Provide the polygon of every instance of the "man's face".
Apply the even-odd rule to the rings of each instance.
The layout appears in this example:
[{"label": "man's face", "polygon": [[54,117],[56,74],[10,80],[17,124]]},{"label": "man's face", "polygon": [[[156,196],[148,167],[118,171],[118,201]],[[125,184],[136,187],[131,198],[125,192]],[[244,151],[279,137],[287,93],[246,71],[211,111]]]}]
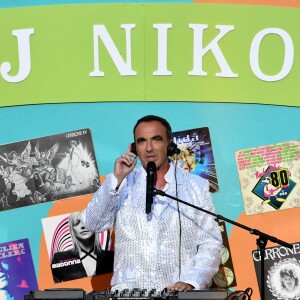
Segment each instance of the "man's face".
[{"label": "man's face", "polygon": [[149,122],[142,122],[136,127],[135,134],[135,140],[137,153],[141,161],[141,162],[145,169],[149,161],[154,161],[158,170],[162,167],[169,167],[167,152],[169,141],[167,137],[167,131],[165,127],[158,121],[151,121]]}]

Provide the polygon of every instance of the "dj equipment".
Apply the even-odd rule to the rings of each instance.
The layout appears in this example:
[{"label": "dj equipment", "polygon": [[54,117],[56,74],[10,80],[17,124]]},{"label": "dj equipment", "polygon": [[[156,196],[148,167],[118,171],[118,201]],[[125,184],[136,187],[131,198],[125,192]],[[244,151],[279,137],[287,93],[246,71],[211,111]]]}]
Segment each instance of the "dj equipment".
[{"label": "dj equipment", "polygon": [[182,292],[168,292],[167,290],[159,291],[152,289],[149,291],[145,289],[132,289],[134,290],[125,289],[121,291],[115,290],[117,291],[112,292],[108,290],[102,291],[94,291],[86,293],[83,289],[50,289],[49,290],[39,291],[33,291],[28,295],[24,295],[24,300],[224,300],[228,295],[226,290],[219,289],[197,290],[193,290]]},{"label": "dj equipment", "polygon": [[85,295],[86,294],[84,290],[80,289],[59,288],[57,289],[47,289],[43,291],[39,291],[39,290],[35,291],[31,291],[30,294],[24,296],[24,300],[76,300],[83,300]]},{"label": "dj equipment", "polygon": [[[219,289],[197,290],[193,290],[182,292],[168,292],[166,289],[162,291],[158,291],[154,289],[149,291],[145,289],[134,289],[132,290],[127,289],[120,291],[116,291],[112,293],[108,291],[100,292],[91,292],[86,295],[93,294],[94,300],[156,300],[216,300],[224,300],[228,295],[226,290]],[[87,300],[92,300],[92,299],[84,299]]]}]

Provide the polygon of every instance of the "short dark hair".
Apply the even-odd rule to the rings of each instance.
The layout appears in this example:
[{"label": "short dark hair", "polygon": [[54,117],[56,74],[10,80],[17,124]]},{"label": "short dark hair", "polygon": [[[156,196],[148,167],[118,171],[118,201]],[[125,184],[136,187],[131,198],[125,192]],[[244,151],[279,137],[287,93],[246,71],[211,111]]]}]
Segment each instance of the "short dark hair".
[{"label": "short dark hair", "polygon": [[167,132],[167,136],[168,140],[171,140],[172,138],[172,130],[170,125],[168,121],[161,117],[153,115],[146,115],[138,120],[135,125],[133,129],[133,134],[135,139],[135,131],[137,127],[140,123],[145,122],[157,121],[159,122],[166,128]]}]

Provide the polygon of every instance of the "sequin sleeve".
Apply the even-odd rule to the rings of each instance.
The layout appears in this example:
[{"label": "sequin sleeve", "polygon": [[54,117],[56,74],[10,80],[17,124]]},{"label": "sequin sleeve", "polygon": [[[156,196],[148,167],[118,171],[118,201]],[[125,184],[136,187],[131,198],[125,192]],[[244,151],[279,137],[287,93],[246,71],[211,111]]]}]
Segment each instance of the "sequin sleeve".
[{"label": "sequin sleeve", "polygon": [[123,181],[120,187],[116,190],[117,184],[117,180],[113,174],[109,174],[104,183],[100,187],[91,200],[82,214],[82,220],[86,228],[91,231],[97,232],[101,232],[112,228],[114,223],[117,205],[119,200],[120,192],[126,183],[126,177]]}]

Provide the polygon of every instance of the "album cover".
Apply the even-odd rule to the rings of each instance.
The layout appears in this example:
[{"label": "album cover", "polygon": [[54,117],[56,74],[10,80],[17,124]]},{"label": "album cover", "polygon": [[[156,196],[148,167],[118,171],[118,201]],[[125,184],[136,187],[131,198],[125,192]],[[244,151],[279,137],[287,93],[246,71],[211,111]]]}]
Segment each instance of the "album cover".
[{"label": "album cover", "polygon": [[[265,299],[272,300],[293,300],[300,299],[300,284],[299,280],[300,276],[300,243],[298,242],[292,244],[294,248],[290,249],[282,246],[277,246],[266,249],[264,263],[264,274]],[[258,250],[254,250],[252,253],[259,289],[261,289],[261,258]]]},{"label": "album cover", "polygon": [[86,229],[81,221],[81,212],[75,212],[71,213],[42,219],[42,223],[47,249],[53,277],[55,283],[77,279],[102,274],[113,272],[114,246],[112,242],[111,231],[107,231],[99,233],[92,232]]},{"label": "album cover", "polygon": [[226,229],[226,225],[224,221],[219,221],[219,227],[221,231],[223,243],[222,248],[222,254],[221,263],[219,269],[219,271],[214,275],[211,288],[220,288],[224,289],[236,286],[236,278],[233,265],[229,243]]},{"label": "album cover", "polygon": [[72,197],[95,192],[98,188],[100,184],[99,175],[90,129],[82,129],[75,131],[44,137],[3,145],[0,146],[0,211]]},{"label": "album cover", "polygon": [[27,239],[21,239],[0,244],[0,299],[7,299],[22,300],[24,299],[24,295],[28,294],[31,290],[37,290],[38,288],[36,276],[33,262],[29,243]]},{"label": "album cover", "polygon": [[243,200],[246,214],[251,215],[291,208],[300,206],[300,190],[299,186],[300,174],[300,141],[289,141],[282,143],[274,144],[236,151],[235,156],[238,168],[238,172]]},{"label": "album cover", "polygon": [[217,176],[212,146],[208,127],[202,127],[204,128],[199,128],[175,132],[173,132],[173,141],[181,151],[181,153],[173,156],[173,160],[177,159],[177,166],[183,170],[200,176],[208,180],[210,185],[210,191],[215,192],[219,191],[218,181]]}]

